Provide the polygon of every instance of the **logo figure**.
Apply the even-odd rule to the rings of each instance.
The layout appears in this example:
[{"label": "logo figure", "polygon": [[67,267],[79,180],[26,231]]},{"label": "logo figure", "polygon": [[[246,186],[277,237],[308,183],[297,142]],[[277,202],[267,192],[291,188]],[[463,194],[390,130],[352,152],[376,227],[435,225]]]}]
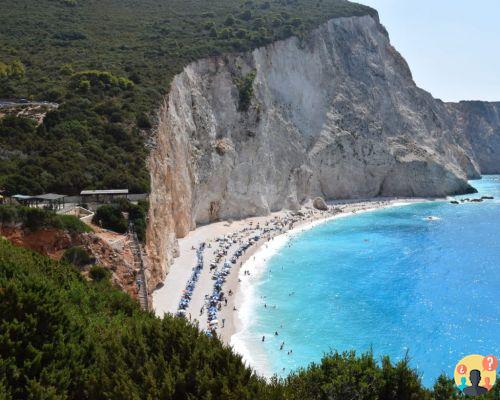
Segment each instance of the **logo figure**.
[{"label": "logo figure", "polygon": [[494,385],[496,378],[496,370],[498,366],[498,358],[492,355],[485,356],[479,355],[468,355],[459,361],[455,368],[454,377],[457,389],[469,396],[478,396],[487,393]]}]

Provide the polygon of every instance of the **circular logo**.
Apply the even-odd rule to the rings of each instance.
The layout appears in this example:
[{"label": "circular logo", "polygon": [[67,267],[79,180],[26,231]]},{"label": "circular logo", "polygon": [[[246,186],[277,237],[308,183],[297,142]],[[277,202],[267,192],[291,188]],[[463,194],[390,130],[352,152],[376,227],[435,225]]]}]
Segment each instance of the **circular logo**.
[{"label": "circular logo", "polygon": [[496,380],[496,370],[498,367],[498,357],[491,355],[484,356],[482,355],[468,355],[460,360],[457,364],[454,371],[454,380],[458,389],[467,395],[474,396],[478,396],[484,394],[492,388]]}]

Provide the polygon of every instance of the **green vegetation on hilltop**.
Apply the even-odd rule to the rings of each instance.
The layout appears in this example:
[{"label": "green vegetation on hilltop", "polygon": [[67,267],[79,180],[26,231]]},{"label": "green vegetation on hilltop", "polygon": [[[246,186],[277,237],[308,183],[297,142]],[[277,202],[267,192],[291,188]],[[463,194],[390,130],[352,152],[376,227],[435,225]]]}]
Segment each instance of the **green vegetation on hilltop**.
[{"label": "green vegetation on hilltop", "polygon": [[[57,110],[50,112],[39,127],[23,119],[11,118],[0,123],[0,185],[10,193],[37,194],[43,192],[74,194],[85,188],[110,188],[127,187],[133,192],[146,192],[150,188],[145,162],[147,151],[145,145],[161,95],[167,91],[171,79],[188,63],[200,58],[231,52],[241,52],[293,35],[300,35],[333,17],[374,14],[374,9],[341,0],[108,0],[98,2],[90,0],[3,0],[0,16],[0,98],[22,98],[53,101],[62,104]],[[240,111],[244,112],[250,89],[244,88]]]},{"label": "green vegetation on hilltop", "polygon": [[[85,279],[75,268],[64,262],[56,262],[35,253],[10,245],[6,240],[0,240],[0,399],[131,399],[304,400],[352,400],[356,399],[391,400],[446,400],[457,398],[452,382],[441,376],[432,392],[423,388],[417,375],[404,360],[395,365],[384,359],[380,365],[368,354],[357,358],[353,353],[327,355],[321,362],[291,375],[283,381],[273,380],[267,383],[244,365],[239,357],[217,339],[208,337],[182,318],[167,316],[161,319],[140,310],[139,305],[126,294],[112,287],[109,281],[109,271],[97,266],[90,268],[90,280]],[[482,399],[496,399],[500,393],[499,384]]]},{"label": "green vegetation on hilltop", "polygon": [[22,206],[0,205],[0,225],[6,225],[19,224],[23,227],[34,231],[45,228],[52,228],[64,230],[73,233],[83,233],[92,231],[92,229],[75,216],[69,215],[61,215],[49,210],[46,210],[38,208],[33,208]]}]

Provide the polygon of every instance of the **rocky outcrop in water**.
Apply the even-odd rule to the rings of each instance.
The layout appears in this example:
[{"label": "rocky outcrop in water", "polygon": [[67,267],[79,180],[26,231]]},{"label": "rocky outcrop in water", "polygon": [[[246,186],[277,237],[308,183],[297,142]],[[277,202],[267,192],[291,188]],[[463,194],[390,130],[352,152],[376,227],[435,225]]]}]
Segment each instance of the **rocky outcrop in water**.
[{"label": "rocky outcrop in water", "polygon": [[202,60],[191,64],[173,80],[170,91],[160,111],[157,144],[150,157],[151,187],[148,239],[148,253],[153,267],[150,280],[152,285],[161,281],[176,249],[176,237],[182,237],[197,225],[221,219],[260,215],[284,208],[295,209],[308,200],[320,196],[326,199],[362,198],[380,196],[440,196],[473,191],[466,179],[480,176],[480,167],[494,165],[494,158],[481,154],[481,141],[491,142],[490,133],[481,134],[479,144],[474,142],[476,128],[497,121],[492,117],[479,116],[469,127],[456,128],[475,111],[459,105],[447,105],[416,86],[406,62],[391,45],[386,31],[375,18],[365,16],[331,20],[304,39],[292,38],[240,55],[230,55]]}]

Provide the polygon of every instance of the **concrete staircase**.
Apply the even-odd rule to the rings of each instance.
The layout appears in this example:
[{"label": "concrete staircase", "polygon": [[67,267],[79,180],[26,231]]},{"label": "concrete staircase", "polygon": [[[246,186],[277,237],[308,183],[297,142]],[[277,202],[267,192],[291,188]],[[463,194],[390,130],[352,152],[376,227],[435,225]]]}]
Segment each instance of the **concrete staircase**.
[{"label": "concrete staircase", "polygon": [[142,250],[142,247],[137,237],[137,235],[135,232],[132,223],[129,228],[129,234],[131,238],[131,242],[130,247],[132,251],[134,258],[134,269],[139,271],[136,278],[136,284],[138,288],[138,296],[140,304],[142,309],[147,311],[150,310],[149,300],[147,286],[147,281],[144,266]]}]

